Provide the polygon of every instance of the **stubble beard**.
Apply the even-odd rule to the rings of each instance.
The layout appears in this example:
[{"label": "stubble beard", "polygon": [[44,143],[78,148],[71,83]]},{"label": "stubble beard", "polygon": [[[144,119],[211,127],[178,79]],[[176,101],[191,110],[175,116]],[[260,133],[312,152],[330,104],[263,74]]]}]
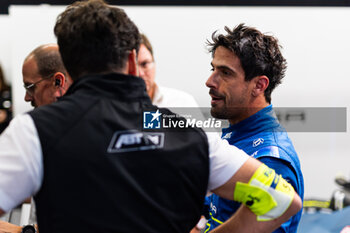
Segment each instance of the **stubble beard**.
[{"label": "stubble beard", "polygon": [[211,114],[214,118],[219,119],[225,119],[223,120],[229,119],[229,113],[227,108],[225,107],[227,106],[221,107],[223,108],[219,108],[216,106],[212,106],[211,109]]}]

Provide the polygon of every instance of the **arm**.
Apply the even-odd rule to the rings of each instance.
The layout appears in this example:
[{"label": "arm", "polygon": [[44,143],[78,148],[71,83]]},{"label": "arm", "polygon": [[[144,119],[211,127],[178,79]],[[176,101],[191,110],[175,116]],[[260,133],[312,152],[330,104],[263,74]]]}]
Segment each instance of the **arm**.
[{"label": "arm", "polygon": [[[212,232],[214,233],[223,232],[271,232],[276,229],[284,222],[288,220],[291,216],[295,214],[301,209],[302,205],[300,198],[293,190],[294,194],[290,205],[282,215],[275,219],[270,221],[258,221],[256,215],[247,207],[242,205],[240,209],[228,220],[223,224]],[[212,191],[221,197],[232,200],[234,196],[234,192],[236,185],[236,181],[247,183],[250,181],[251,177],[255,172],[257,168],[259,168],[261,164],[257,159],[249,158],[233,176],[226,183]]]},{"label": "arm", "polygon": [[207,221],[205,217],[203,216],[201,216],[201,218],[194,228],[189,232],[192,233],[201,233],[204,228],[205,228]]},{"label": "arm", "polygon": [[252,158],[249,158],[240,168],[226,183],[215,189],[211,191],[223,198],[231,200],[233,200],[234,192],[237,180],[238,181],[248,183],[255,171],[261,164],[262,163],[257,160]]},{"label": "arm", "polygon": [[19,226],[3,221],[0,220],[0,233],[21,233],[22,228]]},{"label": "arm", "polygon": [[43,176],[42,155],[40,143],[34,123],[32,119],[28,114],[18,116],[12,120],[8,128],[0,136],[0,188],[0,215],[10,210],[23,202],[23,200],[35,193],[39,190]]},{"label": "arm", "polygon": [[287,211],[283,215],[276,219],[269,221],[263,221],[265,222],[257,221],[257,216],[253,213],[246,207],[242,205],[235,214],[221,225],[212,231],[212,233],[237,232],[243,233],[247,232],[252,233],[257,233],[272,232],[279,227],[282,223],[286,221],[293,215],[299,211],[301,207],[301,202],[300,197],[296,195],[291,205]]},{"label": "arm", "polygon": [[196,225],[190,232],[191,233],[201,233],[204,228],[206,227],[207,219],[209,219],[210,205],[211,202],[210,197],[208,192],[207,195],[205,198],[204,205],[202,213],[202,215],[199,221]]}]

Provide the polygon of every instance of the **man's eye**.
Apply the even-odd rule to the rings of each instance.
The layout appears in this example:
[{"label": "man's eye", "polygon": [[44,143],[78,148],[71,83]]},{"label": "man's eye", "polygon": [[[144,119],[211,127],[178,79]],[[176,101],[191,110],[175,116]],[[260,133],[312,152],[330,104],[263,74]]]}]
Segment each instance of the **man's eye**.
[{"label": "man's eye", "polygon": [[230,75],[232,73],[226,70],[221,70],[221,73],[226,76]]},{"label": "man's eye", "polygon": [[147,61],[141,63],[138,65],[142,68],[146,69],[151,66],[149,65],[153,62]]}]

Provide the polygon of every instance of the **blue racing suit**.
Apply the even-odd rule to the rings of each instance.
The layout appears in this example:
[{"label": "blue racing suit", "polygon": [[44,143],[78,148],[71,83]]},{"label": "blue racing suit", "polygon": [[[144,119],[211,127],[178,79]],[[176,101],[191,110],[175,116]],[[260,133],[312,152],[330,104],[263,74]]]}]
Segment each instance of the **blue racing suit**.
[{"label": "blue racing suit", "polygon": [[[288,136],[286,131],[279,123],[271,104],[255,114],[244,120],[236,124],[222,130],[222,139],[227,140],[231,144],[243,150],[250,155],[264,163],[269,167],[272,168],[292,185],[299,196],[303,199],[304,189],[304,183],[299,160],[291,141]],[[208,220],[205,231],[205,233],[215,228],[230,217],[240,206],[240,203],[233,201],[224,199],[214,194],[206,197],[205,204],[204,214]],[[301,217],[302,211],[301,211],[280,226],[274,233],[287,232],[292,233],[297,232],[297,228]]]}]

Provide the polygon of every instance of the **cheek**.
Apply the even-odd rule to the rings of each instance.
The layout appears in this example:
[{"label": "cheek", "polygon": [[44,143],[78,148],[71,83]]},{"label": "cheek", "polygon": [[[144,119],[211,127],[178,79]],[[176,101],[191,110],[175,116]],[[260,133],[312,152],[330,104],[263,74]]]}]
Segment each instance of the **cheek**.
[{"label": "cheek", "polygon": [[150,81],[148,77],[144,75],[144,76],[141,77],[144,81],[146,85],[147,90],[148,89],[150,84]]},{"label": "cheek", "polygon": [[224,90],[223,88],[222,94],[224,95],[224,99],[225,103],[230,104],[234,104],[235,101],[239,95],[238,90],[232,86],[226,86]]},{"label": "cheek", "polygon": [[147,83],[149,83],[151,80],[149,75],[147,74],[143,76],[143,80]]},{"label": "cheek", "polygon": [[146,85],[147,90],[149,90],[150,87],[154,85],[155,77],[155,69],[151,69],[143,72],[140,72],[140,76],[144,81]]},{"label": "cheek", "polygon": [[146,84],[150,84],[149,83],[151,80],[149,73],[147,72],[148,73],[144,73],[141,77],[146,83]]},{"label": "cheek", "polygon": [[155,72],[156,74],[155,68],[151,68],[153,69],[150,69],[148,73],[148,77],[150,82],[153,83],[155,79]]},{"label": "cheek", "polygon": [[222,84],[219,89],[219,91],[223,96],[224,94],[225,98],[229,99],[232,94],[233,94],[234,90],[234,88],[226,83],[222,83]]},{"label": "cheek", "polygon": [[54,88],[47,87],[43,89],[41,93],[40,97],[39,97],[42,102],[47,104],[48,103],[52,103],[55,98],[55,92]]}]

